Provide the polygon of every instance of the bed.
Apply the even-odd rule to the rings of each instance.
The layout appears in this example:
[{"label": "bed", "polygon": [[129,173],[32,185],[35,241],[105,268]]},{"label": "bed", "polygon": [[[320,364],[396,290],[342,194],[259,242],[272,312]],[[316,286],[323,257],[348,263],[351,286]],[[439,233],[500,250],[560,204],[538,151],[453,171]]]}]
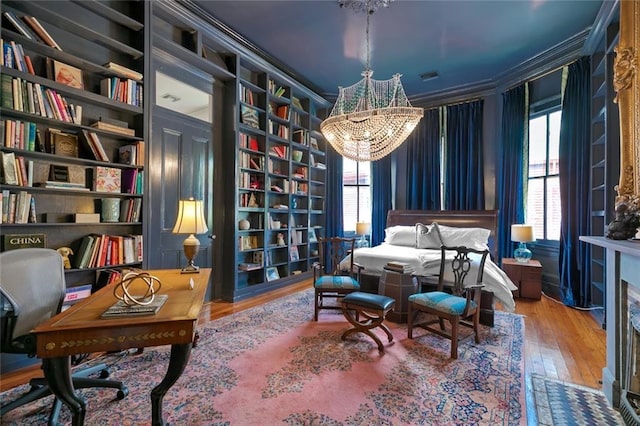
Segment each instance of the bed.
[{"label": "bed", "polygon": [[[483,228],[488,231],[488,245],[491,255],[491,260],[487,259],[483,281],[485,285],[483,292],[481,308],[481,322],[492,327],[493,323],[495,301],[500,301],[504,309],[508,311],[513,311],[515,307],[512,291],[518,289],[504,272],[494,262],[497,257],[497,210],[454,211],[394,210],[390,210],[387,216],[387,228],[399,226],[414,227],[418,222],[428,226],[435,222],[446,227],[459,228]],[[354,261],[364,268],[362,272],[361,283],[364,291],[377,292],[377,287],[384,265],[392,260],[410,264],[415,270],[415,275],[426,276],[437,276],[439,270],[440,256],[440,251],[432,249],[420,249],[406,245],[395,245],[395,241],[391,241],[393,245],[386,242],[374,247],[354,250]],[[429,284],[427,278],[424,283]]]}]

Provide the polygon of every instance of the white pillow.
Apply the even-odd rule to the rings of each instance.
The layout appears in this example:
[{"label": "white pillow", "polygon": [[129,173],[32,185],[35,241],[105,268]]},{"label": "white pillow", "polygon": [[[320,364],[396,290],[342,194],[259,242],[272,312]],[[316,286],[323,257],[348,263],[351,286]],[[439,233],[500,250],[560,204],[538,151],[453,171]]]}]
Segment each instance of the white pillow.
[{"label": "white pillow", "polygon": [[491,231],[483,228],[461,228],[445,226],[438,224],[438,227],[443,245],[450,247],[460,246],[464,246],[478,250],[483,250],[488,249],[488,242]]},{"label": "white pillow", "polygon": [[421,223],[416,223],[416,247],[419,249],[437,249],[439,250],[442,245],[442,239],[440,235],[439,228],[438,224],[434,222],[432,225],[425,225]]},{"label": "white pillow", "polygon": [[416,247],[416,226],[408,226],[396,225],[385,229],[385,238],[384,242],[392,245]]}]

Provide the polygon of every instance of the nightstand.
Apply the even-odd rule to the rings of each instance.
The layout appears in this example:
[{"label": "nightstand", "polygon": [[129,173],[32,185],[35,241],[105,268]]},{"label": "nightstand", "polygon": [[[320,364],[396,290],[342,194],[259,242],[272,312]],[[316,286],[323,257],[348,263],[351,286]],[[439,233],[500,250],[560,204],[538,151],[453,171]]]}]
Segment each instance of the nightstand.
[{"label": "nightstand", "polygon": [[535,299],[540,300],[542,291],[541,281],[542,273],[542,266],[540,262],[533,259],[526,263],[521,263],[511,258],[503,258],[502,263],[502,268],[505,272],[518,288],[518,290],[514,292],[516,297]]}]

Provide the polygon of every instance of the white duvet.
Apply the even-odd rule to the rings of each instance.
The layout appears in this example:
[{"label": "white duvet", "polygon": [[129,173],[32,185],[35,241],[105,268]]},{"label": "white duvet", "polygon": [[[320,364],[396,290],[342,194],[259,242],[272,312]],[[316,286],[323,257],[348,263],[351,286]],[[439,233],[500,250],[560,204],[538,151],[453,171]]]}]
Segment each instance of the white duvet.
[{"label": "white duvet", "polygon": [[[384,243],[371,248],[359,248],[354,251],[354,262],[365,268],[363,272],[374,275],[381,274],[386,263],[392,260],[407,263],[413,267],[416,275],[438,275],[440,264],[440,250],[428,249],[419,249],[412,247],[393,245]],[[512,291],[518,289],[504,272],[493,262],[487,257],[483,278],[484,289],[493,293],[495,298],[503,304],[505,310],[513,313],[515,306]],[[348,259],[344,259],[341,265],[348,269]]]}]

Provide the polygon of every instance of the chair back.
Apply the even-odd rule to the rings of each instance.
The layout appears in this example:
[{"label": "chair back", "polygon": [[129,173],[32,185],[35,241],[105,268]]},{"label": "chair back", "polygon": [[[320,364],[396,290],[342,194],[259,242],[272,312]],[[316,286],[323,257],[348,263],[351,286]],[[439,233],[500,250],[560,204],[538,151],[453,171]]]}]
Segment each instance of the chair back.
[{"label": "chair back", "polygon": [[[478,285],[482,283],[483,278],[484,266],[490,250],[477,250],[462,246],[453,247],[441,246],[441,257],[439,279],[438,287],[441,291],[448,276],[447,269],[452,272],[453,280],[451,281],[452,285],[452,294],[460,296],[465,292],[466,281],[472,269],[475,270],[472,266],[473,260],[469,254],[475,254],[480,255],[477,270],[477,278],[474,284]],[[448,254],[454,251],[454,256],[449,263]]]},{"label": "chair back", "polygon": [[319,238],[319,259],[323,274],[330,275],[340,275],[344,273],[340,269],[340,262],[348,256],[350,264],[349,265],[348,274],[352,273],[354,269],[353,256],[352,254],[355,247],[355,238],[331,237],[326,237],[324,238]]},{"label": "chair back", "polygon": [[20,338],[29,334],[35,327],[57,314],[60,310],[65,294],[66,283],[64,274],[63,259],[55,250],[42,248],[27,248],[7,251],[0,253],[0,293],[2,297],[2,352],[22,352],[15,346],[20,344]]}]

